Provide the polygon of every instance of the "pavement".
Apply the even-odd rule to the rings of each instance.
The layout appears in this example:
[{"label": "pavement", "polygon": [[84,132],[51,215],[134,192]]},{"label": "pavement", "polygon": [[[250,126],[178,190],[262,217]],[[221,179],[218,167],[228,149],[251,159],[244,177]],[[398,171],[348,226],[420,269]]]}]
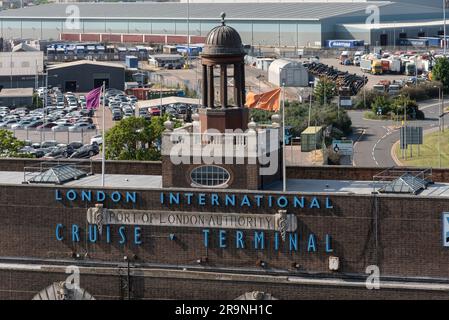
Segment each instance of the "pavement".
[{"label": "pavement", "polygon": [[[352,120],[354,133],[351,137],[355,143],[354,148],[354,160],[353,162],[355,166],[370,167],[389,167],[398,165],[391,155],[391,150],[394,145],[400,138],[399,123],[389,120],[374,120],[364,119],[363,116],[366,111],[349,111],[348,113]],[[425,120],[415,121],[409,121],[408,124],[412,126],[422,126],[424,130],[427,130],[438,127],[439,104],[438,100],[431,100],[420,103],[420,108],[425,114]],[[446,128],[449,123],[449,115],[445,114],[444,121]]]}]

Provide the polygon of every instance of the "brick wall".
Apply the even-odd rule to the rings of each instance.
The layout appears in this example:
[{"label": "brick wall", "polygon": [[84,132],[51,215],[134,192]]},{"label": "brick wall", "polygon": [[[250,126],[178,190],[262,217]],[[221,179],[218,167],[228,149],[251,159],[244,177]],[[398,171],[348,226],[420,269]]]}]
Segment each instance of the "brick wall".
[{"label": "brick wall", "polygon": [[[76,223],[81,229],[81,238],[87,241],[86,210],[95,204],[87,204],[80,201],[70,202],[66,200],[59,202],[55,201],[55,191],[53,187],[33,186],[2,186],[0,190],[0,240],[3,256],[67,259],[74,253],[87,253],[90,258],[105,261],[120,261],[125,254],[138,256],[141,261],[156,263],[196,265],[196,259],[208,256],[208,267],[237,267],[257,269],[256,262],[261,259],[267,262],[269,268],[289,270],[293,263],[299,263],[303,271],[328,273],[328,258],[330,254],[325,252],[325,234],[332,235],[333,254],[341,258],[341,273],[363,273],[368,265],[377,264],[386,275],[394,276],[449,277],[449,251],[442,247],[441,213],[448,210],[449,199],[410,197],[336,195],[331,197],[334,208],[329,210],[321,209],[290,209],[298,218],[299,251],[291,253],[286,242],[279,251],[274,250],[274,232],[265,232],[266,250],[253,249],[253,232],[244,231],[246,249],[235,249],[235,232],[228,230],[227,237],[228,249],[218,249],[218,230],[210,230],[210,246],[207,250],[203,244],[202,228],[142,227],[144,245],[138,247],[132,243],[133,231],[132,226],[126,227],[129,244],[125,246],[118,243],[118,226],[111,226],[112,243],[106,244],[103,237],[98,243],[93,244],[83,241],[74,244],[70,238],[70,227]],[[104,203],[106,208],[119,208],[169,211],[173,213],[177,211],[212,212],[216,211],[267,214],[275,213],[276,209],[265,206],[248,208],[216,207],[184,204],[173,206],[160,204],[160,190],[140,191],[136,205],[125,204],[115,205],[109,200]],[[55,228],[58,223],[64,224],[65,241],[60,242],[55,239]],[[310,234],[316,235],[317,252],[307,252],[307,239]],[[176,241],[169,240],[170,233],[176,234]],[[326,198],[322,195],[317,197],[323,203]],[[374,200],[379,209],[376,214]],[[231,191],[237,195],[243,195],[237,191]]]},{"label": "brick wall", "polygon": [[[131,294],[131,299],[175,299],[188,300],[192,299],[213,300],[232,300],[247,292],[258,291],[269,293],[274,297],[280,299],[330,299],[334,300],[347,299],[377,299],[386,300],[409,299],[434,299],[447,300],[447,291],[424,291],[397,289],[367,290],[363,288],[358,288],[327,286],[303,285],[291,283],[287,285],[280,283],[265,283],[236,281],[232,282],[220,279],[184,279],[171,276],[142,276],[139,268],[132,267],[130,280]],[[68,275],[62,272],[50,271],[13,271],[1,269],[0,274],[0,300],[21,299],[28,300],[33,298],[36,294],[53,283],[65,280]],[[114,274],[87,274],[81,273],[79,285],[97,299],[127,299],[128,295],[127,289],[123,288],[123,284],[128,283],[126,276],[120,276],[119,271],[126,275],[127,268],[120,269],[116,268]]]},{"label": "brick wall", "polygon": [[[162,171],[161,162],[155,161],[156,162],[140,161],[106,161],[106,173],[111,174],[119,174],[142,175],[161,175]],[[2,158],[0,161],[0,171],[14,171],[23,172],[25,166],[26,167],[39,166],[39,164],[45,162],[40,159],[8,159]],[[101,173],[101,161],[92,161],[92,164],[94,173]],[[91,163],[87,161],[60,160],[59,163],[70,163],[77,162],[84,165]]]}]

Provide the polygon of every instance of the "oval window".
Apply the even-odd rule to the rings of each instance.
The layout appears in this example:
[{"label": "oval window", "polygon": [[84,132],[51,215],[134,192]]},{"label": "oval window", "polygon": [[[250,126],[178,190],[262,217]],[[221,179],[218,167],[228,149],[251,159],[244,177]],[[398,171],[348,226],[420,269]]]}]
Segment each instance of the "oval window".
[{"label": "oval window", "polygon": [[191,171],[191,179],[194,184],[201,187],[218,187],[226,185],[230,179],[230,173],[225,169],[221,167],[215,166],[201,166],[196,168]]}]

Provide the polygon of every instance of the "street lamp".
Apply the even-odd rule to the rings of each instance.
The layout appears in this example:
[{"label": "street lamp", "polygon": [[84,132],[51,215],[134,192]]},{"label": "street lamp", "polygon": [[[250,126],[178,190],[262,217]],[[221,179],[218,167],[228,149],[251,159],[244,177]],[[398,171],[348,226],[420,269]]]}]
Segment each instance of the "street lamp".
[{"label": "street lamp", "polygon": [[285,143],[285,80],[283,77],[283,67],[279,67],[279,77],[280,83],[282,86],[282,136],[281,134],[282,140],[282,167],[283,173],[282,171],[283,181],[283,192],[287,192],[287,188],[286,165],[285,160],[286,162]]},{"label": "street lamp", "polygon": [[312,104],[312,100],[314,88],[314,81],[310,81],[309,84],[311,87],[311,92],[309,96],[309,102],[308,119],[308,127],[310,127],[311,123],[311,114]]},{"label": "street lamp", "polygon": [[164,114],[163,109],[163,95],[162,91],[163,83],[163,76],[162,74],[158,74],[158,75],[160,79],[160,107],[161,117]]},{"label": "street lamp", "polygon": [[443,0],[443,11],[444,29],[444,39],[443,43],[444,47],[443,53],[444,51],[444,55],[446,55],[447,46],[446,31],[446,9],[447,5],[446,4],[446,0]]},{"label": "street lamp", "polygon": [[439,117],[439,123],[438,142],[438,150],[439,164],[439,168],[441,168],[441,133],[443,129],[444,109],[442,95],[443,97],[443,90],[442,92],[443,87],[441,82],[439,86],[432,86],[435,88],[437,88],[438,87],[439,91],[439,104],[440,108]]}]

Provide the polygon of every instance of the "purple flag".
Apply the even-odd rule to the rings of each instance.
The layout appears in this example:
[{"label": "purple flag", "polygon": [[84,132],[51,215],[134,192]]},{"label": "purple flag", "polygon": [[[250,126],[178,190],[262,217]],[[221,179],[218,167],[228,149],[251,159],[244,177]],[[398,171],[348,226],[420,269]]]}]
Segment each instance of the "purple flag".
[{"label": "purple flag", "polygon": [[102,91],[102,87],[97,87],[99,88],[96,88],[87,93],[86,98],[86,108],[89,110],[98,108],[100,104],[100,98]]}]

